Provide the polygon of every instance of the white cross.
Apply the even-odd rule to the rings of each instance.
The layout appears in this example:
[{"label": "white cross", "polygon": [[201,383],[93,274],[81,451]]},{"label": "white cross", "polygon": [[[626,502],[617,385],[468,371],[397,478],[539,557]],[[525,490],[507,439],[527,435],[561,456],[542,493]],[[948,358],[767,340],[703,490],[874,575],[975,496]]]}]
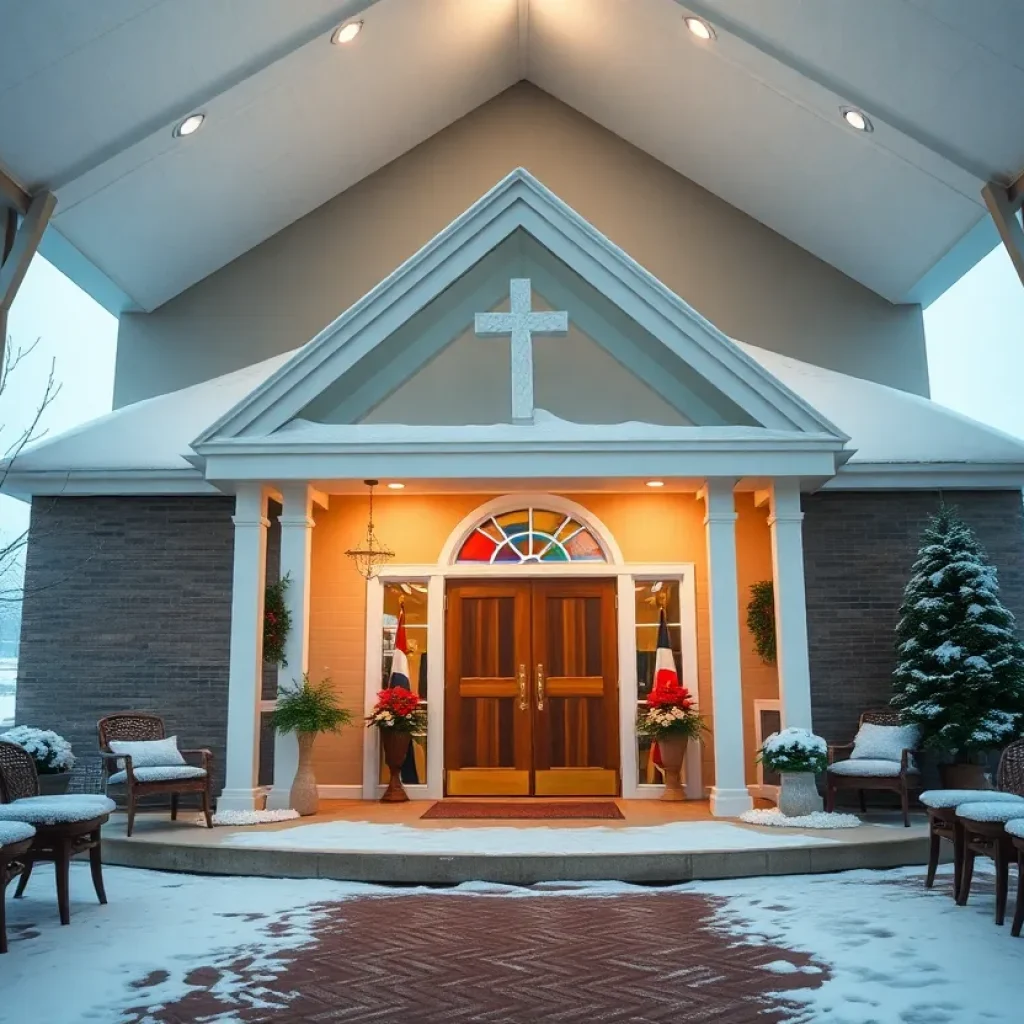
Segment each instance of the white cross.
[{"label": "white cross", "polygon": [[514,423],[529,423],[533,421],[534,401],[532,335],[565,335],[568,331],[568,312],[544,312],[531,310],[531,283],[529,279],[512,279],[510,283],[510,312],[476,313],[475,318],[475,333],[482,337],[511,335],[511,375],[512,419]]}]

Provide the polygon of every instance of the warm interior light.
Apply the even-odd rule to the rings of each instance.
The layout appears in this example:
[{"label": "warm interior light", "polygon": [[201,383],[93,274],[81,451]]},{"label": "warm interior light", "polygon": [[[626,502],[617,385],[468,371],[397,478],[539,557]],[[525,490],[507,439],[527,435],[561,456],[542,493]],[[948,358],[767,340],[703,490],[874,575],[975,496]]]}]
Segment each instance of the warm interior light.
[{"label": "warm interior light", "polygon": [[205,115],[202,113],[195,113],[182,120],[175,128],[173,134],[177,137],[186,137],[194,133],[201,127],[205,120]]},{"label": "warm interior light", "polygon": [[705,41],[709,41],[715,38],[715,34],[710,24],[698,17],[691,16],[685,18],[685,23],[690,32],[696,37]]},{"label": "warm interior light", "polygon": [[335,45],[339,45],[348,43],[355,39],[360,32],[363,26],[362,21],[353,21],[339,27],[334,33],[331,40]]},{"label": "warm interior light", "polygon": [[650,480],[646,482],[646,486],[653,488],[660,488],[664,486],[664,481],[660,480]]},{"label": "warm interior light", "polygon": [[405,486],[404,483],[398,482],[392,482],[387,484],[387,487],[392,490],[399,490],[404,489]]},{"label": "warm interior light", "polygon": [[862,132],[869,132],[874,129],[870,121],[864,113],[855,108],[843,107],[841,110],[843,118],[850,127]]}]

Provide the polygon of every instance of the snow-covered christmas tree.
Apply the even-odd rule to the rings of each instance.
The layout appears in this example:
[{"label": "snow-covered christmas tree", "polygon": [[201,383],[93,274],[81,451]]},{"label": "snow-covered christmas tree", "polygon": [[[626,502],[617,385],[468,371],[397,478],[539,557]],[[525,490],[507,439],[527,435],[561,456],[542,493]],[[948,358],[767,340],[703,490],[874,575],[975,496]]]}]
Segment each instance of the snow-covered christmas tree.
[{"label": "snow-covered christmas tree", "polygon": [[998,747],[1019,736],[1024,725],[1024,648],[1017,636],[1013,614],[1000,602],[996,571],[983,552],[973,532],[952,509],[943,507],[932,519],[922,535],[922,544],[904,595],[897,632],[897,657],[892,704],[902,712],[906,721],[920,724],[925,747],[955,754],[960,761],[972,753]]}]

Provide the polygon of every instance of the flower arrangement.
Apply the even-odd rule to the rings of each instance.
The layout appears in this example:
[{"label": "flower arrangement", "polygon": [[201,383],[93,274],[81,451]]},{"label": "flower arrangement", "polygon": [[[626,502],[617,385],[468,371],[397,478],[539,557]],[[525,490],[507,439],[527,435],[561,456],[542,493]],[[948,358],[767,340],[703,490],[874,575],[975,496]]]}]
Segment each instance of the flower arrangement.
[{"label": "flower arrangement", "polygon": [[704,721],[694,708],[694,701],[688,689],[677,682],[658,687],[648,695],[646,708],[639,712],[637,724],[638,732],[655,740],[678,738],[696,739],[705,727]]},{"label": "flower arrangement", "polygon": [[24,726],[18,726],[0,735],[0,739],[22,746],[34,760],[37,773],[41,775],[57,774],[70,771],[75,762],[70,743],[56,732]]},{"label": "flower arrangement", "polygon": [[824,739],[807,730],[799,728],[787,728],[778,733],[774,733],[765,740],[757,756],[757,760],[769,771],[779,773],[820,773],[826,770],[828,761],[828,745]]},{"label": "flower arrangement", "polygon": [[290,575],[286,574],[275,582],[267,585],[265,590],[264,609],[263,658],[267,664],[286,666],[285,647],[291,627],[291,615],[285,601],[285,594],[290,584]]},{"label": "flower arrangement", "polygon": [[329,678],[325,678],[318,683],[311,682],[308,674],[304,674],[300,686],[280,687],[276,706],[270,717],[270,724],[278,731],[284,733],[316,733],[336,732],[343,726],[351,722],[352,716],[349,710],[341,706]]},{"label": "flower arrangement", "polygon": [[367,727],[374,727],[384,730],[408,733],[420,733],[426,725],[426,712],[420,705],[419,696],[404,688],[398,686],[379,690],[377,697],[377,702],[372,712],[367,718]]}]

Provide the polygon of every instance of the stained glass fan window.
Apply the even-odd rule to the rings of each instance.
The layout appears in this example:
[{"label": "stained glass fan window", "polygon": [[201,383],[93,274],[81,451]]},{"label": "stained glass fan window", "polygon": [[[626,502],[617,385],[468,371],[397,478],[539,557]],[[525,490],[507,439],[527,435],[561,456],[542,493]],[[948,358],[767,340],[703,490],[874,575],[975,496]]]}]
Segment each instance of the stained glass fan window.
[{"label": "stained glass fan window", "polygon": [[577,561],[605,562],[606,558],[601,546],[588,528],[570,515],[537,508],[527,508],[489,517],[477,526],[464,543],[456,559],[459,563],[493,563],[497,564],[550,563]]}]

